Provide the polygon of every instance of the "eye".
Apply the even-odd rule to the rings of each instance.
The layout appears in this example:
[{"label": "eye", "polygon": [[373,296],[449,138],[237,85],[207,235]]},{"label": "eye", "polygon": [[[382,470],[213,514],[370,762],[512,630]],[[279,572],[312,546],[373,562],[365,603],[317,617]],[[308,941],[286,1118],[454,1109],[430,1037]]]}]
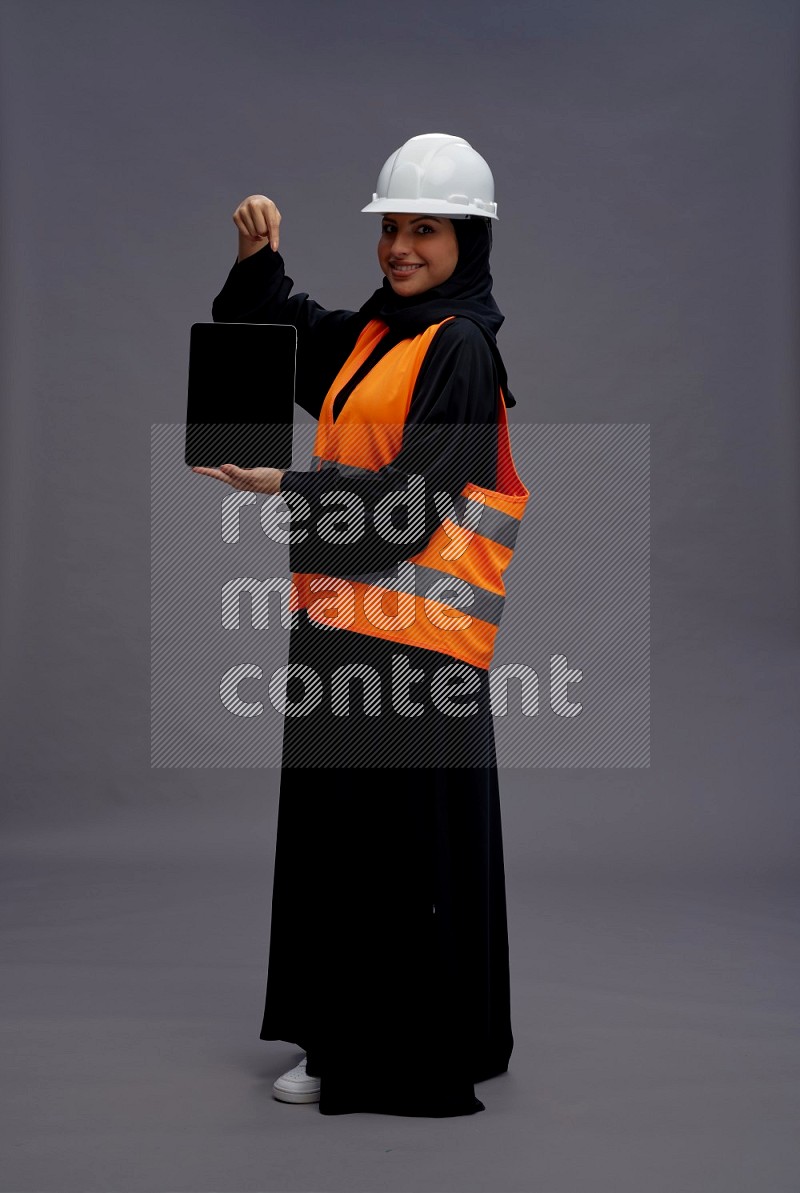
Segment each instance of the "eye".
[{"label": "eye", "polygon": [[423,225],[418,225],[417,231],[422,232],[433,232],[436,230],[430,225]]},{"label": "eye", "polygon": [[396,226],[391,223],[386,222],[382,226],[382,233],[387,234],[391,233]]}]

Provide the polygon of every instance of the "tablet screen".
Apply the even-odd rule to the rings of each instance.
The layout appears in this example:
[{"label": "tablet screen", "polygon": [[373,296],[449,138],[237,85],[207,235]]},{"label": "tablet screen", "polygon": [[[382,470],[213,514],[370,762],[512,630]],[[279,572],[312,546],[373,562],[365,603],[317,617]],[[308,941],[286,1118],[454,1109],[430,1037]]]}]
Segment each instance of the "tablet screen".
[{"label": "tablet screen", "polygon": [[297,340],[297,330],[289,324],[211,323],[192,324],[190,341],[185,460],[189,466],[217,467],[230,462],[244,468],[261,467],[288,468],[291,462]]}]

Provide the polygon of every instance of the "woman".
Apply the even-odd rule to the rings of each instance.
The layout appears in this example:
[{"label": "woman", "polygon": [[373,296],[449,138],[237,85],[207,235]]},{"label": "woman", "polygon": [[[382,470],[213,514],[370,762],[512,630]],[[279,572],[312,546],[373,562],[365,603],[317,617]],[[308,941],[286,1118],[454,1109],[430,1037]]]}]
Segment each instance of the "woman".
[{"label": "woman", "polygon": [[[506,1071],[513,1046],[502,833],[487,670],[503,600],[502,578],[528,494],[513,467],[504,406],[514,404],[494,336],[504,319],[493,298],[489,258],[496,209],[490,167],[461,137],[426,133],[407,142],[385,162],[369,211],[382,216],[377,256],[385,281],[358,311],[327,310],[294,288],[278,252],[280,213],[271,198],[253,194],[235,209],[239,255],[211,311],[214,321],[289,323],[298,328],[297,402],[319,420],[311,470],[196,468],[235,487],[284,496],[300,531],[289,549],[297,617],[290,639],[288,701],[310,708],[285,720],[266,1001],[260,1039],[295,1042],[306,1055],[272,1087],[278,1101],[317,1102],[324,1115],[360,1111],[440,1117],[483,1111],[473,1084]],[[326,699],[307,701],[311,671]]]}]

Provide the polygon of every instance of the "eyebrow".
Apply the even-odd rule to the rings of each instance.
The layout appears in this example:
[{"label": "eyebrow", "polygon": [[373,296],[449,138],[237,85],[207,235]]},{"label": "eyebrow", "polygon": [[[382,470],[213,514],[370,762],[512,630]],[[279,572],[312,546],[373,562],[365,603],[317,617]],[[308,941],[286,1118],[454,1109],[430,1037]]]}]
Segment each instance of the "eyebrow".
[{"label": "eyebrow", "polygon": [[[429,216],[423,215],[421,216],[415,217],[408,222],[413,223],[422,221],[429,222],[433,221],[441,224],[442,220],[434,216]],[[382,217],[384,221],[393,219],[390,215],[387,214]]]}]

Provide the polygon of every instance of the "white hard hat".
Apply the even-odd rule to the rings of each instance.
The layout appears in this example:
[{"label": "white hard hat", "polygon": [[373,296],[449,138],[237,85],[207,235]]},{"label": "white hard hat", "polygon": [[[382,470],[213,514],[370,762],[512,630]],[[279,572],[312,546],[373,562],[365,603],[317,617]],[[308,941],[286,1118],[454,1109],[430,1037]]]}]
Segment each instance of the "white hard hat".
[{"label": "white hard hat", "polygon": [[362,212],[395,212],[399,213],[444,214],[451,218],[474,216],[497,219],[497,206],[494,200],[494,180],[487,162],[460,136],[438,133],[429,133],[413,136],[388,158],[380,172],[372,202],[363,208]]}]

